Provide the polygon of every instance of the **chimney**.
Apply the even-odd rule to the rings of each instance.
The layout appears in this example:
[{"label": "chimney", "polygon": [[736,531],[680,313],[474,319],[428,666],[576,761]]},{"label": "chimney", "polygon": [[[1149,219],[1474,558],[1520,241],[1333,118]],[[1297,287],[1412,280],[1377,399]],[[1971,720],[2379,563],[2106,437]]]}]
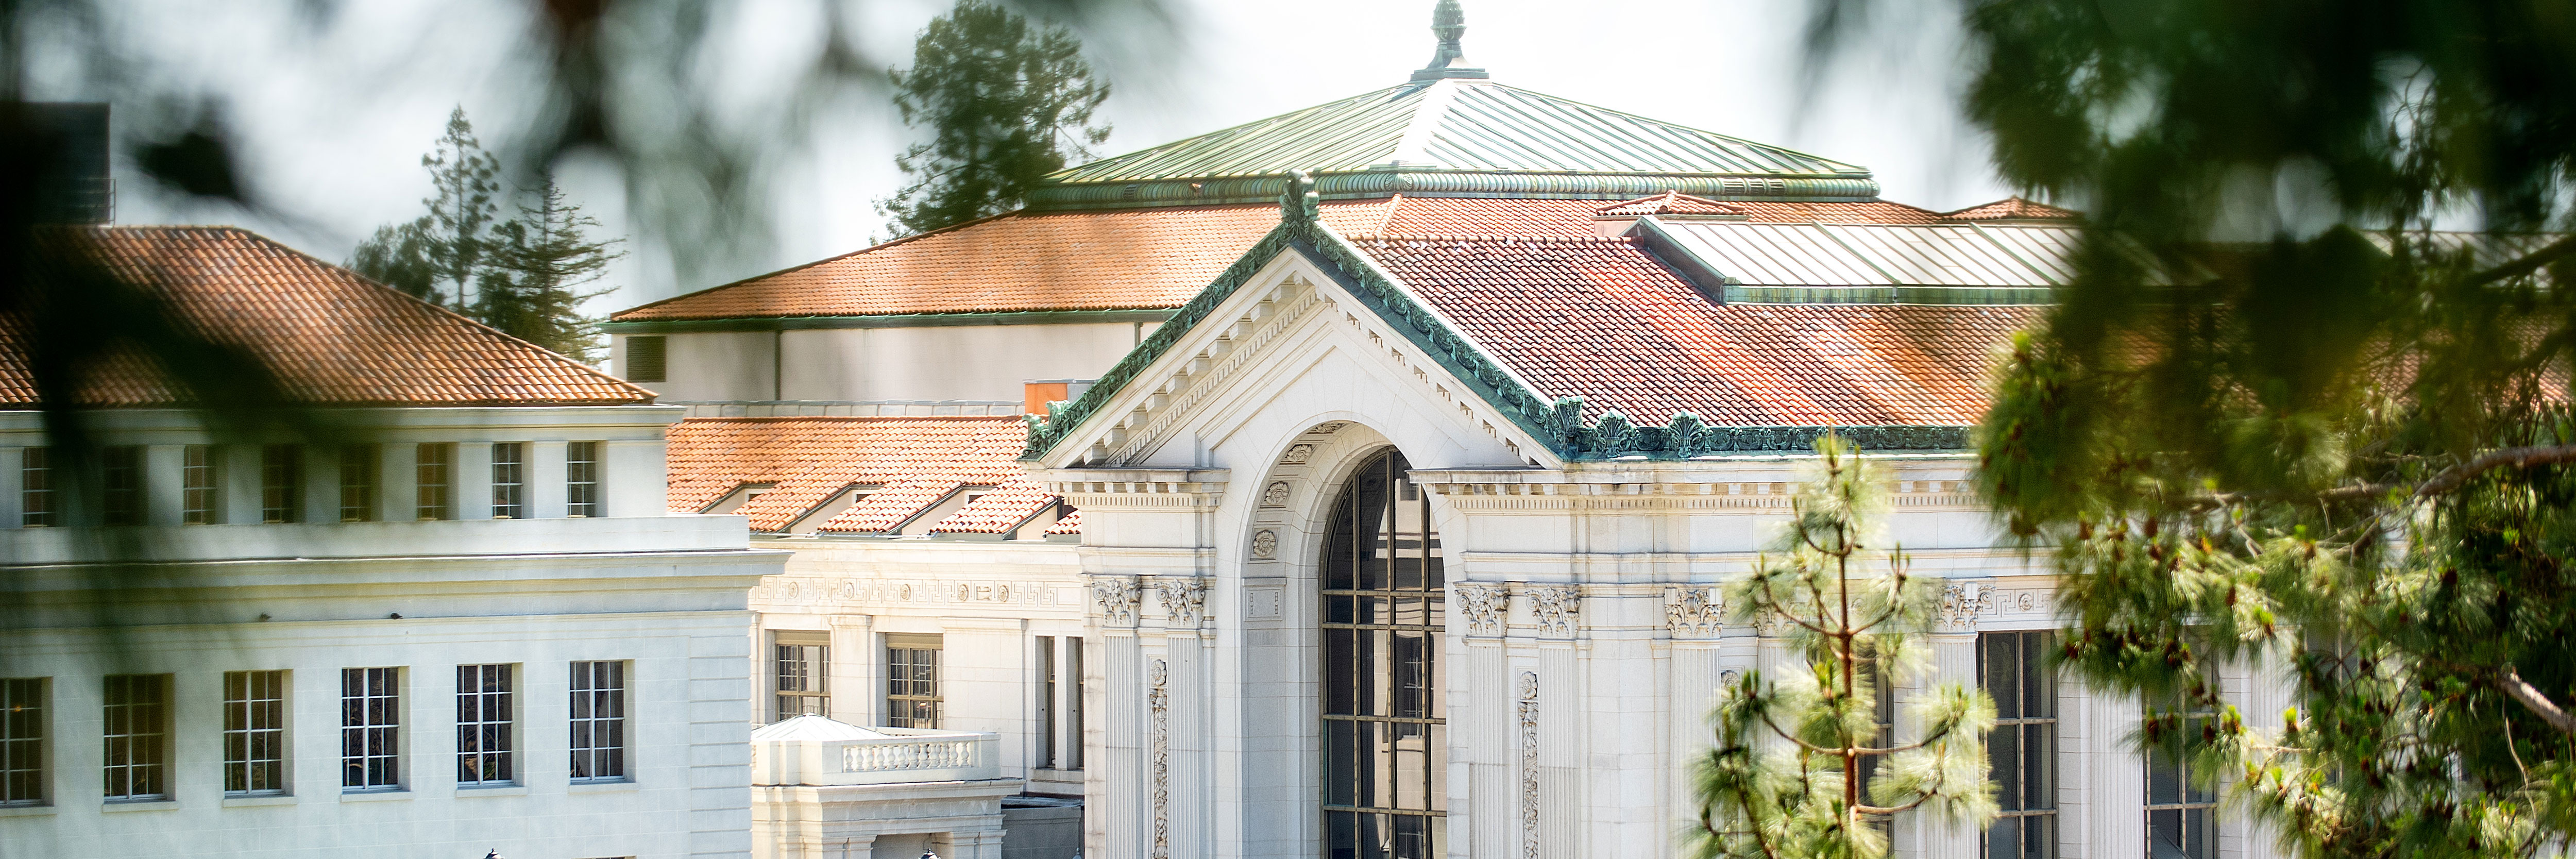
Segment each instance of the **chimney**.
[{"label": "chimney", "polygon": [[2,181],[29,222],[64,224],[102,224],[111,223],[113,198],[110,170],[109,105],[104,103],[19,103],[0,105],[1,151],[28,172]]}]

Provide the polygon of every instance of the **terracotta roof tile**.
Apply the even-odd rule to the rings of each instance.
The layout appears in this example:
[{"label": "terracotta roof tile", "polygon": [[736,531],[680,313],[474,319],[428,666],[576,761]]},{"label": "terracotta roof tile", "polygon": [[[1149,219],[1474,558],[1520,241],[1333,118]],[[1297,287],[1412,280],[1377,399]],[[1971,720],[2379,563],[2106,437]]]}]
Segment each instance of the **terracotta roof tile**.
[{"label": "terracotta roof tile", "polygon": [[1081,523],[1082,513],[1079,509],[1069,513],[1045,530],[1046,535],[1069,535],[1081,533]]},{"label": "terracotta roof tile", "polygon": [[1059,501],[1058,497],[1046,492],[1043,483],[1028,477],[1020,477],[1007,481],[929,528],[932,533],[959,533],[998,534],[1007,532]]},{"label": "terracotta roof tile", "polygon": [[[1279,222],[1275,204],[1094,211],[1014,212],[619,312],[616,321],[1173,308],[1184,303]],[[1515,235],[1572,238],[1594,238],[1599,200],[1400,197],[1326,202],[1320,207],[1323,223],[1343,235]],[[1938,223],[1939,214],[1890,202],[1728,202],[1755,221],[1882,223]]]},{"label": "terracotta roof tile", "polygon": [[1699,197],[1683,195],[1676,191],[1669,191],[1664,194],[1612,204],[1595,209],[1595,214],[1602,216],[1687,215],[1745,215],[1745,210],[1736,206]]},{"label": "terracotta roof tile", "polygon": [[780,532],[839,491],[854,484],[883,486],[865,501],[831,520],[834,527],[858,530],[889,515],[897,524],[958,485],[998,485],[1025,474],[1016,458],[1025,442],[1025,429],[1018,417],[997,417],[853,417],[689,418],[671,427],[666,436],[670,509],[687,513],[705,509],[746,484],[774,484],[774,488],[744,504],[737,512],[749,517],[752,531]]},{"label": "terracotta roof tile", "polygon": [[1986,375],[2012,333],[2035,322],[2039,308],[2018,306],[1714,304],[1681,278],[1625,239],[1552,240],[1443,238],[1362,240],[1355,243],[1390,273],[1420,294],[1547,397],[1582,396],[1591,417],[1615,408],[1636,422],[1660,424],[1685,409],[1718,425],[1962,425],[1975,423],[1987,402]]},{"label": "terracotta roof tile", "polygon": [[[305,403],[338,406],[533,406],[650,404],[655,394],[247,231],[229,227],[116,226],[62,228],[45,239],[62,252],[93,252],[111,271],[161,293],[179,319],[213,340],[242,348],[272,368],[288,396]],[[128,354],[111,360],[84,383],[83,403],[103,407],[185,406],[193,399],[142,358]],[[25,408],[37,402],[26,353],[30,335],[20,318],[0,314],[0,407]]]},{"label": "terracotta roof tile", "polygon": [[2015,220],[2032,219],[2071,220],[2080,218],[2082,213],[2025,199],[2016,196],[1993,202],[1965,208],[1942,214],[1943,219],[1954,221]]},{"label": "terracotta roof tile", "polygon": [[824,532],[873,534],[895,529],[914,519],[923,511],[969,483],[940,477],[891,482],[861,502],[827,520],[816,530]]}]

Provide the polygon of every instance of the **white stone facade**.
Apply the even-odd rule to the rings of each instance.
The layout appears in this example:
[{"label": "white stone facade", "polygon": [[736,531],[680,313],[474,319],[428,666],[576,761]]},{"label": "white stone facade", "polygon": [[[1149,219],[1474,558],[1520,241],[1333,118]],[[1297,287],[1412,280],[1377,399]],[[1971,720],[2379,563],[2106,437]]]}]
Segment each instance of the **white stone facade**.
[{"label": "white stone facade", "polygon": [[664,378],[642,382],[672,401],[772,400],[896,401],[913,400],[1021,401],[1024,381],[1096,376],[1157,328],[1164,313],[1145,310],[1130,319],[1102,322],[1052,322],[995,320],[997,324],[831,328],[794,330],[725,330],[659,329],[652,323],[619,323],[612,337],[612,365],[628,376],[627,344],[636,336],[663,337],[666,364]]},{"label": "white stone facade", "polygon": [[[51,498],[67,527],[27,527],[25,449],[44,440],[35,414],[0,413],[0,542],[26,625],[5,634],[5,677],[34,681],[42,750],[41,795],[0,806],[0,854],[61,857],[214,856],[555,857],[746,857],[750,854],[748,589],[783,565],[785,554],[749,549],[740,517],[669,515],[664,509],[660,434],[681,408],[630,407],[352,410],[329,414],[344,436],[302,447],[300,492],[278,495],[261,474],[261,445],[218,444],[181,412],[134,410],[99,413],[102,445],[140,445],[141,526],[97,527],[96,505]],[[375,710],[379,785],[347,786],[345,671],[381,669],[392,693]],[[508,734],[508,776],[485,785],[460,784],[460,692],[476,691]],[[380,446],[372,522],[341,522],[340,441]],[[414,521],[419,444],[446,445],[451,453],[448,521]],[[589,442],[599,454],[597,515],[568,519],[567,446]],[[185,525],[182,467],[192,445],[198,462],[217,462],[213,524]],[[494,444],[519,444],[522,518],[491,519]],[[253,695],[236,691],[230,672],[276,672],[278,722],[243,723]],[[239,777],[258,758],[231,742],[253,728],[282,743],[273,776]],[[150,778],[121,781],[110,752],[153,745]],[[459,666],[508,666],[508,685],[461,689]],[[300,524],[261,524],[265,509],[300,493]],[[108,742],[129,722],[158,740]],[[575,771],[575,731],[592,750]]]}]

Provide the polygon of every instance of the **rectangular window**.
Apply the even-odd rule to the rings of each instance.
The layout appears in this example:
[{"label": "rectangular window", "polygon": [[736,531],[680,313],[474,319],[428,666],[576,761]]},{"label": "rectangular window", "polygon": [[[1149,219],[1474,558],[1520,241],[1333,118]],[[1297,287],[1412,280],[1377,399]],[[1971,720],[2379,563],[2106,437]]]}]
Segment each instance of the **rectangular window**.
[{"label": "rectangular window", "polygon": [[103,701],[103,769],[105,798],[116,800],[158,800],[167,797],[168,744],[167,697],[169,675],[113,675],[105,678]]},{"label": "rectangular window", "polygon": [[801,715],[829,716],[828,683],[828,635],[824,633],[802,632],[775,632],[773,636],[774,651],[775,705],[773,721],[781,721]]},{"label": "rectangular window", "polygon": [[304,474],[302,446],[289,444],[262,445],[261,460],[262,492],[262,522],[272,524],[301,522]]},{"label": "rectangular window", "polygon": [[49,784],[46,762],[47,700],[47,680],[40,678],[0,679],[0,806],[40,805],[46,803]]},{"label": "rectangular window", "polygon": [[399,730],[400,716],[399,667],[349,668],[342,671],[343,749],[343,791],[395,790],[400,788]]},{"label": "rectangular window", "polygon": [[626,339],[626,356],[625,378],[632,382],[666,382],[667,363],[666,336],[631,336]]},{"label": "rectangular window", "polygon": [[283,794],[285,790],[285,727],[286,671],[228,671],[224,675],[225,794],[238,796]]},{"label": "rectangular window", "polygon": [[570,777],[577,781],[619,781],[627,778],[625,733],[627,665],[624,661],[578,661],[571,663],[570,702]]},{"label": "rectangular window", "polygon": [[460,785],[499,785],[515,783],[513,726],[514,722],[512,666],[505,664],[463,665],[457,666],[457,780]]},{"label": "rectangular window", "polygon": [[1084,734],[1084,639],[1077,637],[1067,637],[1065,652],[1065,665],[1069,691],[1066,701],[1067,715],[1062,770],[1083,770]]},{"label": "rectangular window", "polygon": [[220,521],[219,508],[220,493],[214,447],[206,445],[189,445],[184,448],[182,458],[182,523],[190,525],[216,524]]},{"label": "rectangular window", "polygon": [[1040,636],[1035,638],[1038,661],[1038,676],[1040,680],[1036,754],[1036,767],[1053,769],[1056,756],[1056,734],[1058,727],[1058,689],[1056,639],[1050,636]]},{"label": "rectangular window", "polygon": [[140,446],[111,446],[102,449],[102,495],[104,524],[115,526],[145,525],[145,506],[143,450]]},{"label": "rectangular window", "polygon": [[567,445],[567,516],[577,518],[596,517],[600,515],[600,481],[599,442],[572,442]]},{"label": "rectangular window", "polygon": [[912,635],[888,634],[887,639],[888,690],[887,701],[887,724],[894,727],[936,729],[939,725],[941,705],[938,679],[942,637],[935,635]]},{"label": "rectangular window", "polygon": [[[1865,744],[1874,748],[1886,748],[1893,745],[1893,726],[1897,693],[1889,663],[1882,658],[1872,658],[1860,662],[1858,675],[1855,679],[1859,687],[1869,689],[1874,696],[1872,717],[1875,728],[1874,736]],[[1888,760],[1886,755],[1862,756],[1857,762],[1861,794],[1866,802],[1881,767]],[[1891,839],[1895,835],[1892,816],[1873,815],[1865,819]]]},{"label": "rectangular window", "polygon": [[1996,784],[2001,812],[1985,833],[1988,859],[2053,859],[2057,854],[2057,742],[2056,683],[2046,657],[2052,649],[2052,631],[1987,633],[1979,636],[1979,670],[1984,689],[1997,706],[1997,720],[1988,741],[1992,780]]},{"label": "rectangular window", "polygon": [[492,445],[491,476],[491,519],[513,519],[526,518],[523,489],[524,467],[523,457],[524,445],[517,443],[496,443]]},{"label": "rectangular window", "polygon": [[2148,850],[2151,859],[2214,859],[2217,855],[2214,813],[2217,798],[2209,783],[2212,774],[2192,769],[2186,754],[2185,737],[2199,735],[2214,716],[2213,710],[2177,703],[2173,706],[2149,711],[2147,718],[2165,720],[2163,739],[2150,748],[2146,767]]},{"label": "rectangular window", "polygon": [[21,506],[23,527],[51,527],[61,523],[57,520],[57,500],[51,464],[50,447],[28,447],[21,450]]},{"label": "rectangular window", "polygon": [[427,443],[416,446],[416,520],[445,520],[451,518],[451,486],[453,470],[453,445],[442,443]]},{"label": "rectangular window", "polygon": [[381,446],[370,444],[342,445],[339,450],[339,519],[343,522],[367,522],[377,520]]}]

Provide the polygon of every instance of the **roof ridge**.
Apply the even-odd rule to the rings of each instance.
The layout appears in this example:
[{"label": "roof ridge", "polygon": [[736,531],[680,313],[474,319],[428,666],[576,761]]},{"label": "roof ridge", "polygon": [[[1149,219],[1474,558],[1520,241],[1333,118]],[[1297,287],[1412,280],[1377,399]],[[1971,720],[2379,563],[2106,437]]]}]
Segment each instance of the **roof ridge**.
[{"label": "roof ridge", "polygon": [[845,422],[930,420],[963,421],[1019,422],[1023,418],[1019,415],[797,415],[730,416],[690,416],[687,421],[710,422],[722,421],[730,422],[822,421]]},{"label": "roof ridge", "polygon": [[1503,242],[1567,244],[1633,244],[1633,240],[1626,236],[1537,236],[1438,234],[1383,234],[1379,235],[1349,235],[1344,237],[1351,241],[1372,241],[1377,242],[1404,241]]},{"label": "roof ridge", "polygon": [[961,222],[867,246],[848,252],[741,278],[713,286],[675,295],[615,311],[610,314],[610,321],[615,321],[618,316],[688,298],[745,284],[862,255],[937,235],[1028,212],[1024,206],[1009,211]]}]

